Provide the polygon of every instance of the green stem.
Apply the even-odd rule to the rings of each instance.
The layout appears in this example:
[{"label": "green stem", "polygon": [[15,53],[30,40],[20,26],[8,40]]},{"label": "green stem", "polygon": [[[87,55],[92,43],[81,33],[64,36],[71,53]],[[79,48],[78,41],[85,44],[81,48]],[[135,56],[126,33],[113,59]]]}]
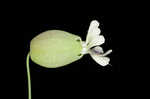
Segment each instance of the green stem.
[{"label": "green stem", "polygon": [[27,67],[27,72],[28,84],[28,99],[31,99],[31,83],[30,74],[29,61],[29,55],[30,57],[29,52],[26,59],[26,67],[27,65],[26,69]]}]

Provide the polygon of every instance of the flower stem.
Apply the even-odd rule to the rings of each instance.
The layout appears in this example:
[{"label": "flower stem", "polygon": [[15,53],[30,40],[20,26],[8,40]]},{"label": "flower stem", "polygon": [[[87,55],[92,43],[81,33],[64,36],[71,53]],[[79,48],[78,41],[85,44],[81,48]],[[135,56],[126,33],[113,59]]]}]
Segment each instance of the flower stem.
[{"label": "flower stem", "polygon": [[31,99],[31,83],[30,74],[29,61],[29,56],[30,56],[28,52],[26,59],[26,64],[27,72],[28,84],[28,99]]}]

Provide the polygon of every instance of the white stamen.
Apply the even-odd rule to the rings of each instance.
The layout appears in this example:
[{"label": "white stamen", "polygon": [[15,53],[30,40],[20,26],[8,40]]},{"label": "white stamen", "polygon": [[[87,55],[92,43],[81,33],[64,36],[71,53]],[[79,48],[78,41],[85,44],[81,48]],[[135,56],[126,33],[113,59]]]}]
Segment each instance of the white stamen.
[{"label": "white stamen", "polygon": [[102,55],[102,56],[106,56],[112,52],[112,50],[109,50]]}]

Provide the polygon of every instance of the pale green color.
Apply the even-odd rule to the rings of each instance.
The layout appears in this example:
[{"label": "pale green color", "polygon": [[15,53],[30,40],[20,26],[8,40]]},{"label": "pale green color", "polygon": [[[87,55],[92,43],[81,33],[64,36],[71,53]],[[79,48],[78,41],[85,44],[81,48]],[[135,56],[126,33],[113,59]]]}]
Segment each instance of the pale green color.
[{"label": "pale green color", "polygon": [[112,50],[108,50],[105,54],[101,46],[105,41],[105,39],[103,35],[100,35],[101,31],[99,27],[99,22],[95,20],[93,20],[90,24],[88,32],[86,39],[86,41],[81,41],[81,38],[78,36],[64,31],[58,30],[51,30],[44,32],[33,38],[30,44],[30,50],[27,56],[26,60],[28,83],[28,99],[31,99],[31,82],[30,75],[29,60],[30,56],[32,60],[33,61],[41,66],[48,68],[56,68],[64,66],[78,60],[86,54],[90,54],[93,59],[99,64],[102,66],[110,65],[109,64],[110,59],[107,57],[106,56],[112,52]]},{"label": "pale green color", "polygon": [[71,63],[75,61],[80,59],[83,55],[80,54],[80,53],[82,49],[81,38],[78,36],[64,31],[58,30],[51,30],[44,32],[38,35],[34,38],[32,40],[30,44],[30,54],[32,61],[33,61],[41,66],[49,68],[55,68],[63,66]]},{"label": "pale green color", "polygon": [[29,53],[27,54],[26,63],[27,74],[28,82],[28,99],[31,99],[32,95],[31,94],[31,80],[30,76],[31,78],[30,73],[29,60]]}]

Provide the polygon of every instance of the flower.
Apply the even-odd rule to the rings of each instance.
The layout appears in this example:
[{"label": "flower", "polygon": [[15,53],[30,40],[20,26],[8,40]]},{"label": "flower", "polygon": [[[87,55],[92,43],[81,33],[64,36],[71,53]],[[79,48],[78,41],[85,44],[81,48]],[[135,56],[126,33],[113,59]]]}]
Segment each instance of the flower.
[{"label": "flower", "polygon": [[99,25],[99,22],[95,20],[93,20],[90,24],[88,32],[86,39],[87,40],[82,42],[82,48],[83,46],[81,53],[81,54],[85,55],[83,54],[90,54],[93,59],[99,64],[102,66],[105,66],[109,64],[110,60],[110,58],[109,57],[105,57],[112,52],[112,50],[108,50],[108,51],[104,53],[103,49],[99,46],[102,45],[105,41],[105,39],[103,35],[100,35],[101,31],[99,27],[98,29]]}]

